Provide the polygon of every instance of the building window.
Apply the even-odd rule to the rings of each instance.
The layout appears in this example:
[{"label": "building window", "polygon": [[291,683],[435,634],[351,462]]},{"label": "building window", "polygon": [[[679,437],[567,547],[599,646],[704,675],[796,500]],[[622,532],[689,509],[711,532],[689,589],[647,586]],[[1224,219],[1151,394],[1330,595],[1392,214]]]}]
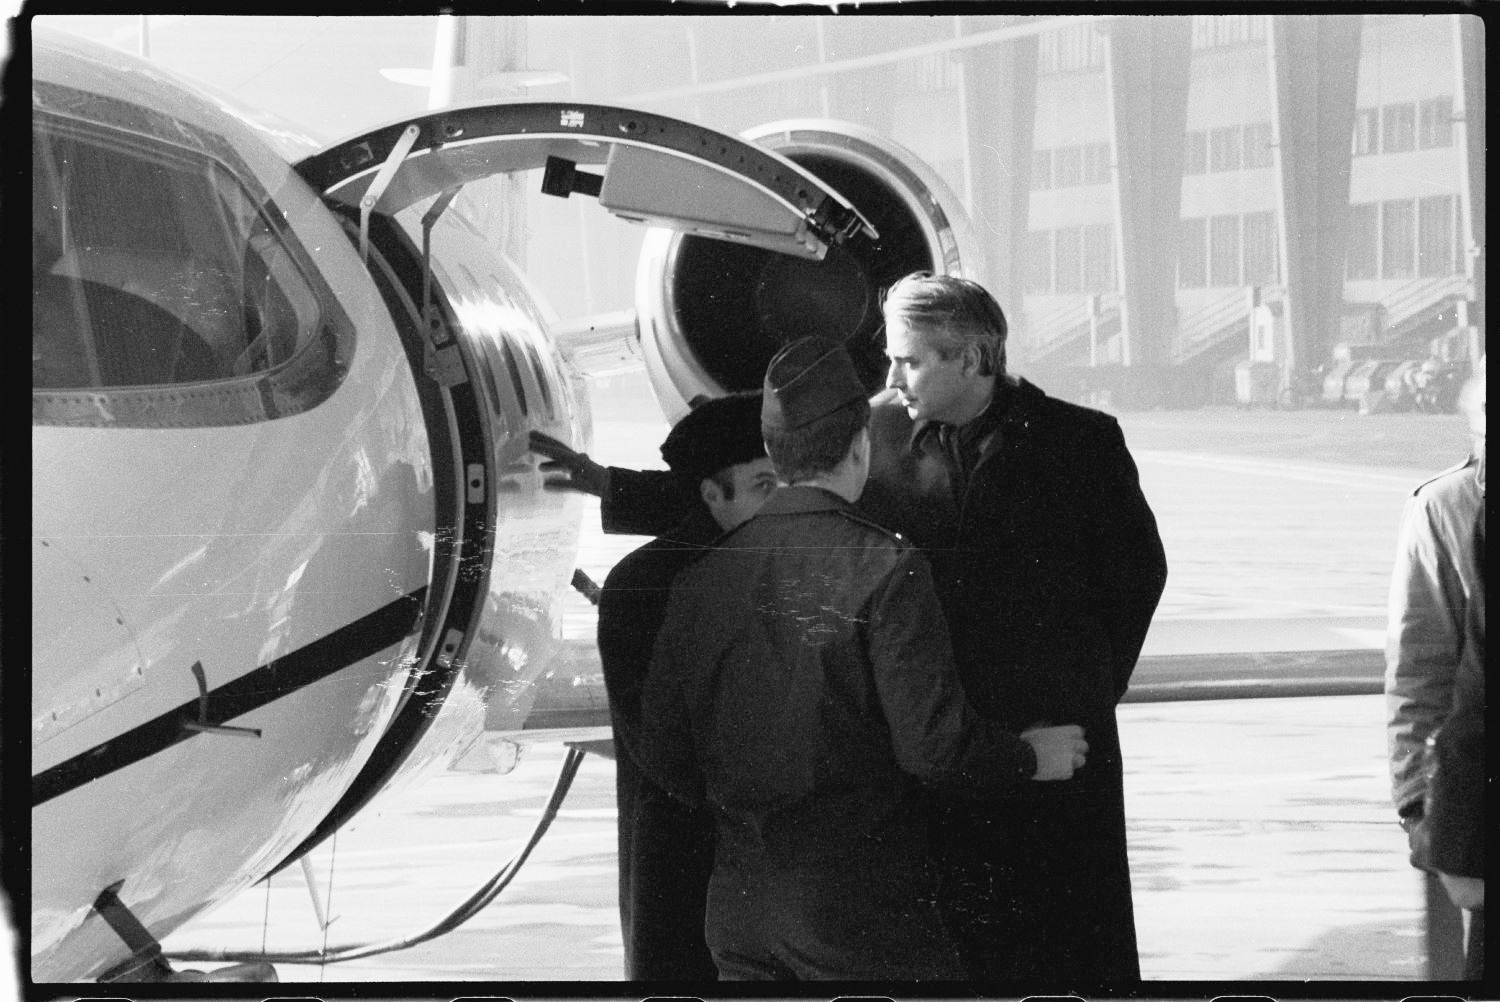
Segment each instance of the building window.
[{"label": "building window", "polygon": [[1207,133],[1202,130],[1194,130],[1186,133],[1184,140],[1184,164],[1183,171],[1184,175],[1199,175],[1207,172]]},{"label": "building window", "polygon": [[1211,217],[1209,227],[1210,249],[1210,286],[1232,286],[1241,284],[1241,273],[1240,218],[1234,215]]},{"label": "building window", "polygon": [[1243,218],[1243,259],[1245,284],[1262,286],[1278,284],[1279,279],[1277,234],[1275,216],[1272,212],[1247,213]]},{"label": "building window", "polygon": [[1027,292],[1031,294],[1044,295],[1052,292],[1052,231],[1032,231],[1028,234],[1027,261]]},{"label": "building window", "polygon": [[1179,227],[1178,266],[1178,284],[1180,288],[1201,288],[1207,285],[1206,262],[1207,258],[1206,219],[1181,219]]},{"label": "building window", "polygon": [[1112,228],[1110,224],[1087,225],[1083,230],[1083,288],[1089,292],[1102,292],[1112,290],[1115,285],[1114,278]]},{"label": "building window", "polygon": [[1379,278],[1378,251],[1380,247],[1378,205],[1374,203],[1350,205],[1349,210],[1349,224],[1346,248],[1346,278],[1352,280]]},{"label": "building window", "polygon": [[1424,149],[1451,146],[1453,142],[1453,121],[1452,98],[1447,96],[1422,101],[1419,107],[1419,146]]},{"label": "building window", "polygon": [[1110,182],[1110,164],[1109,145],[1106,143],[1087,144],[1082,149],[1082,183],[1086,185],[1106,184]]},{"label": "building window", "polygon": [[1038,73],[1047,74],[1094,68],[1102,65],[1104,40],[1091,24],[1071,24],[1061,29],[1042,33],[1038,39]]},{"label": "building window", "polygon": [[1416,108],[1413,102],[1395,105],[1389,105],[1382,108],[1382,152],[1389,153],[1409,151],[1415,149],[1416,127]]},{"label": "building window", "polygon": [[1054,158],[1055,167],[1054,182],[1055,187],[1062,188],[1078,186],[1082,183],[1082,147],[1071,146],[1057,149]]},{"label": "building window", "polygon": [[1410,278],[1414,273],[1415,241],[1415,203],[1411,200],[1381,202],[1381,267],[1382,277],[1387,279]]},{"label": "building window", "polygon": [[1242,129],[1238,125],[1212,129],[1208,132],[1209,162],[1209,171],[1214,172],[1231,171],[1240,169],[1242,165]]},{"label": "building window", "polygon": [[904,92],[915,91],[919,93],[939,93],[956,88],[961,77],[961,67],[951,53],[933,53],[910,60],[904,61],[897,66],[897,85]]},{"label": "building window", "polygon": [[1070,293],[1082,291],[1081,284],[1082,262],[1082,232],[1080,227],[1057,229],[1055,237],[1055,259],[1056,263],[1055,288],[1058,293]]},{"label": "building window", "polygon": [[1354,121],[1352,154],[1356,156],[1371,155],[1379,153],[1379,110],[1374,108],[1357,109]]},{"label": "building window", "polygon": [[1272,165],[1272,138],[1270,122],[1246,124],[1243,137],[1244,153],[1243,166],[1247,169],[1268,167]]},{"label": "building window", "polygon": [[1232,46],[1265,39],[1266,30],[1265,17],[1261,15],[1238,14],[1234,15],[1194,15],[1192,29],[1192,48],[1197,49]]},{"label": "building window", "polygon": [[1053,187],[1053,158],[1051,149],[1034,149],[1032,155],[1032,169],[1030,186],[1033,191],[1047,190]]},{"label": "building window", "polygon": [[1418,273],[1422,276],[1443,276],[1457,272],[1455,257],[1455,200],[1453,196],[1445,195],[1420,199],[1417,204],[1418,218]]}]

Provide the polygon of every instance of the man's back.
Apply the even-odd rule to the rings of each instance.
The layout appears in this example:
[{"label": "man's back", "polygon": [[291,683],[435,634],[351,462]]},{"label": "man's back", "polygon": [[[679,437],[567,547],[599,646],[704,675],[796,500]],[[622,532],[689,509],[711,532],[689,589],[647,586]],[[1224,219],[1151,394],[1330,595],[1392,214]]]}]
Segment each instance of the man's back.
[{"label": "man's back", "polygon": [[[715,807],[726,849],[782,862],[843,855],[876,841],[910,838],[917,827],[910,813],[915,780],[953,781],[974,749],[971,720],[953,671],[946,627],[932,590],[927,562],[912,546],[873,524],[829,492],[803,486],[779,489],[757,515],[679,577],[655,653],[646,696],[644,755],[670,757],[675,793],[691,797],[702,793]],[[1011,782],[1027,779],[1035,761],[1014,743],[999,766]]]}]

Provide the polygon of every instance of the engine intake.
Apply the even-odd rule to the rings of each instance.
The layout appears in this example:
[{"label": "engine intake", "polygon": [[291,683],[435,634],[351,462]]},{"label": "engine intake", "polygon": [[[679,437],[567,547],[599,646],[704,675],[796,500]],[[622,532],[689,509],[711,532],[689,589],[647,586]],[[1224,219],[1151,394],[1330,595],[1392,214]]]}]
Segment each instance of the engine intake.
[{"label": "engine intake", "polygon": [[858,125],[829,121],[791,121],[764,125],[743,135],[797,162],[837,190],[869,220],[880,236],[857,233],[816,261],[750,246],[654,229],[645,241],[637,274],[637,316],[645,361],[660,406],[670,421],[680,418],[693,396],[759,388],[767,363],[783,344],[811,334],[844,342],[871,393],[882,387],[885,372],[880,297],[898,278],[915,270],[974,276],[982,270],[977,243],[957,199],[929,167],[908,150]]}]

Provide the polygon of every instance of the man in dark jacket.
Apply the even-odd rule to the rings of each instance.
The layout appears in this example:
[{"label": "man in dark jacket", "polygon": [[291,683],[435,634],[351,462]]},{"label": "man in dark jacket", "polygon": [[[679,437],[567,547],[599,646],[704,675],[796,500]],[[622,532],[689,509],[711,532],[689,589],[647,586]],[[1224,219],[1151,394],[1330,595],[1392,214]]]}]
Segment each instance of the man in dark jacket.
[{"label": "man in dark jacket", "polygon": [[[1068,783],[1022,786],[986,806],[946,797],[936,827],[944,870],[944,910],[972,979],[1065,982],[1077,989],[1140,979],[1126,843],[1122,768],[1115,709],[1128,684],[1166,579],[1165,549],[1117,420],[1107,414],[1052,399],[1028,381],[1005,374],[1006,319],[984,288],[964,279],[918,273],[898,281],[885,298],[889,389],[874,401],[870,424],[872,460],[868,485],[858,504],[873,520],[903,534],[929,558],[963,684],[980,714],[1015,732],[1039,722],[1078,721],[1090,738],[1089,765]],[[605,496],[605,526],[637,533],[659,515],[660,487],[649,505],[639,472]],[[587,457],[548,447],[539,449],[572,474],[594,466]]]},{"label": "man in dark jacket", "polygon": [[768,450],[783,482],[754,518],[727,535],[677,577],[645,686],[640,762],[655,781],[687,802],[707,801],[716,817],[718,842],[708,898],[707,937],[722,979],[830,979],[881,982],[960,978],[965,974],[935,906],[920,784],[989,797],[1034,779],[1064,779],[1085,762],[1082,732],[1074,726],[1036,728],[1018,736],[976,716],[963,699],[926,560],[913,546],[867,520],[851,504],[863,489],[869,465],[868,402],[846,351],[831,342],[811,337],[788,345],[768,366],[762,423]]},{"label": "man in dark jacket", "polygon": [[671,582],[681,570],[719,535],[749,518],[776,486],[776,477],[761,439],[759,392],[706,401],[688,414],[671,431],[660,450],[683,494],[695,497],[681,525],[624,557],[607,576],[599,601],[598,642],[616,742],[619,897],[627,979],[647,981],[713,981],[717,972],[704,940],[703,924],[707,887],[713,856],[713,820],[705,811],[680,805],[647,778],[636,764],[641,694],[652,645],[663,616]]},{"label": "man in dark jacket", "polygon": [[984,288],[966,279],[918,273],[899,280],[884,297],[888,392],[876,399],[871,424],[875,462],[861,508],[911,539],[930,558],[964,688],[982,715],[1012,730],[1054,720],[1078,721],[1090,738],[1089,764],[1067,783],[1023,786],[981,804],[947,797],[936,825],[945,873],[944,908],[973,979],[1064,981],[1074,989],[1140,979],[1126,844],[1122,768],[1115,709],[1129,681],[1166,579],[1165,550],[1117,421],[1109,415],[1056,400],[1005,370],[1006,319]]}]

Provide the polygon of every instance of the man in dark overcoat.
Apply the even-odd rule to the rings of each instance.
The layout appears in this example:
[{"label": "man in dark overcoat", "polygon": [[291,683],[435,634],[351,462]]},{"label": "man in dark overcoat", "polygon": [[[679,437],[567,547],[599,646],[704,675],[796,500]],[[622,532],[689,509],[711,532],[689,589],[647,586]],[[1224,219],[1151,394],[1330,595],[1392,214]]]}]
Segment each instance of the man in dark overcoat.
[{"label": "man in dark overcoat", "polygon": [[718,974],[704,939],[703,923],[708,880],[713,861],[713,819],[704,811],[683,806],[646,777],[637,764],[641,688],[645,680],[652,645],[662,620],[672,579],[722,533],[750,518],[777,484],[760,435],[760,393],[733,395],[700,404],[674,426],[660,449],[681,494],[689,499],[686,515],[676,527],[622,558],[606,578],[599,600],[598,641],[616,744],[619,902],[627,979],[643,981],[712,981]]},{"label": "man in dark overcoat", "polygon": [[639,760],[655,782],[689,802],[708,802],[716,819],[717,843],[706,918],[707,939],[723,979],[830,979],[881,982],[960,978],[964,972],[936,908],[920,786],[991,796],[1030,780],[1064,780],[1086,761],[1081,731],[1070,725],[1029,729],[1018,736],[976,716],[963,699],[926,561],[914,547],[862,516],[851,504],[864,485],[869,463],[868,401],[845,349],[817,337],[789,344],[768,366],[762,424],[769,452],[783,482],[755,517],[723,537],[676,578],[643,691]]},{"label": "man in dark overcoat", "polygon": [[[1122,766],[1114,708],[1125,691],[1165,583],[1167,562],[1157,526],[1116,418],[1058,400],[1005,371],[1006,319],[988,291],[968,280],[917,273],[895,284],[885,299],[889,388],[872,402],[870,477],[858,507],[918,545],[929,559],[966,692],[981,713],[1015,731],[1039,722],[1078,721],[1090,737],[1089,765],[1067,784],[1026,785],[984,809],[952,798],[941,804],[936,833],[946,869],[945,914],[973,979],[1065,982],[1078,989],[1140,979],[1125,832]],[[667,485],[644,471],[611,480],[585,456],[544,441],[538,448],[571,476],[575,487],[604,494],[603,519],[613,531],[642,532],[661,522]]]},{"label": "man in dark overcoat", "polygon": [[1022,786],[982,803],[944,797],[935,829],[945,870],[945,912],[973,979],[1065,981],[1073,989],[1140,979],[1126,846],[1122,772],[1115,707],[1125,691],[1166,579],[1165,551],[1118,423],[1111,415],[1052,399],[1034,385],[1005,373],[1006,318],[986,289],[965,279],[919,273],[896,282],[884,300],[889,389],[873,403],[874,466],[860,508],[913,540],[930,558],[965,689],[982,715],[1013,730],[1057,720],[1078,721],[1090,738],[1089,764],[1066,783]]}]

